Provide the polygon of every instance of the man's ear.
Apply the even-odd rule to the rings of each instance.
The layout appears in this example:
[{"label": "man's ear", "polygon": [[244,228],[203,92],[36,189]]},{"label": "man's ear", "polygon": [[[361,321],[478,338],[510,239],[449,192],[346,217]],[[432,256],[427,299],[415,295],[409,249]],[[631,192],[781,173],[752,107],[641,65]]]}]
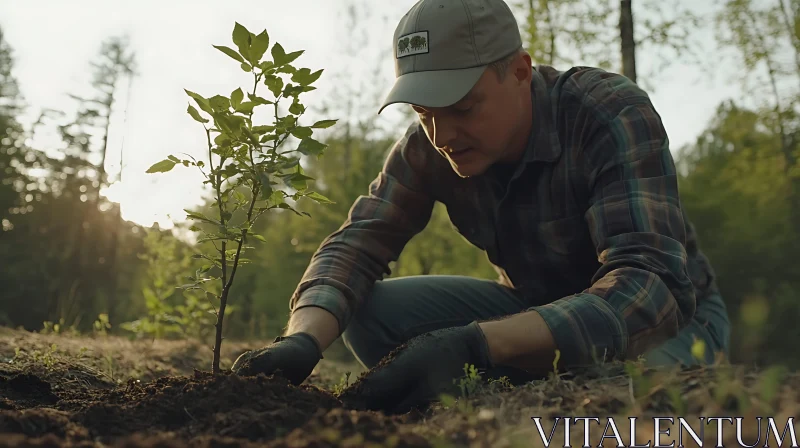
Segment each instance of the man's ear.
[{"label": "man's ear", "polygon": [[513,67],[514,76],[518,85],[530,85],[532,78],[532,59],[527,51],[523,50],[520,54],[518,58],[516,58]]}]

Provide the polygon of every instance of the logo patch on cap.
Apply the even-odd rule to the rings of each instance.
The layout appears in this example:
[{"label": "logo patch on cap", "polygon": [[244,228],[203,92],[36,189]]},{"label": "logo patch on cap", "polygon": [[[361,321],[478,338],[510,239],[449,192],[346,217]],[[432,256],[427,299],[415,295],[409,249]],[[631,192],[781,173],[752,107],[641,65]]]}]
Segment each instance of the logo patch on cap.
[{"label": "logo patch on cap", "polygon": [[397,42],[396,49],[396,58],[400,58],[417,54],[422,54],[429,53],[429,46],[428,31],[422,31],[418,32],[412,33],[400,37]]}]

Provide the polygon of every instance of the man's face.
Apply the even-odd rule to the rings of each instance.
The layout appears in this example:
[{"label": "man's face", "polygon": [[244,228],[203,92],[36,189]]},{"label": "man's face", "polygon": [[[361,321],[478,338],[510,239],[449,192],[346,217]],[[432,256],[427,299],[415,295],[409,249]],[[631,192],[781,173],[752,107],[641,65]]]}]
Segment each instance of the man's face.
[{"label": "man's face", "polygon": [[448,107],[440,108],[412,105],[430,141],[442,155],[446,157],[457,174],[463,178],[482,174],[495,162],[514,162],[519,160],[524,152],[531,126],[531,113],[530,85],[532,73],[530,55],[522,54],[517,57],[508,69],[503,80],[498,79],[497,73],[489,67],[470,92],[458,102]]}]

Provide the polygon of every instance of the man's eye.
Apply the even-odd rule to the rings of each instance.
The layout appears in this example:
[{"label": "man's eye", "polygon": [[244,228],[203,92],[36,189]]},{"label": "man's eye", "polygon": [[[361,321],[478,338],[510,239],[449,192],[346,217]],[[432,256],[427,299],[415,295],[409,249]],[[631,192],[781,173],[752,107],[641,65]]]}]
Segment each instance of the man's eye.
[{"label": "man's eye", "polygon": [[461,114],[470,112],[473,108],[471,105],[470,107],[464,108],[458,108],[454,109],[457,113],[461,113]]}]

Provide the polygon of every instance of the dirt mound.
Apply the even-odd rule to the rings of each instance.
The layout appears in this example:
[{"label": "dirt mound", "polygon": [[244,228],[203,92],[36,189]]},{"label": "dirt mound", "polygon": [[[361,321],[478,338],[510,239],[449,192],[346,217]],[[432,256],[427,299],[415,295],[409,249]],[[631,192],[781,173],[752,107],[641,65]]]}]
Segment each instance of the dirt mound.
[{"label": "dirt mound", "polygon": [[0,446],[118,446],[133,447],[156,446],[170,447],[175,446],[311,446],[336,445],[365,446],[370,442],[409,447],[429,446],[425,439],[403,430],[396,420],[379,413],[346,410],[337,398],[328,392],[311,385],[292,386],[287,380],[277,377],[242,377],[227,373],[219,375],[196,371],[193,376],[163,377],[146,384],[131,380],[123,386],[110,390],[81,388],[55,393],[47,382],[33,375],[23,374],[0,380],[0,396],[5,409],[0,411]]},{"label": "dirt mound", "polygon": [[[265,377],[245,378],[229,374],[215,376],[197,371],[193,377],[164,377],[143,386],[132,381],[124,388],[100,394],[95,401],[84,405],[75,412],[75,418],[95,435],[110,437],[142,432],[174,431],[180,435],[188,437],[203,434],[214,434],[254,440],[271,439],[300,425],[318,413],[323,413],[339,403],[334,397],[311,386],[291,387],[288,382],[280,378]],[[71,401],[64,405],[74,408],[84,403]]]},{"label": "dirt mound", "polygon": [[31,374],[19,374],[8,377],[4,376],[0,376],[0,409],[15,409],[32,407],[40,405],[51,405],[56,403],[59,399],[53,392],[50,384],[36,376]]}]

